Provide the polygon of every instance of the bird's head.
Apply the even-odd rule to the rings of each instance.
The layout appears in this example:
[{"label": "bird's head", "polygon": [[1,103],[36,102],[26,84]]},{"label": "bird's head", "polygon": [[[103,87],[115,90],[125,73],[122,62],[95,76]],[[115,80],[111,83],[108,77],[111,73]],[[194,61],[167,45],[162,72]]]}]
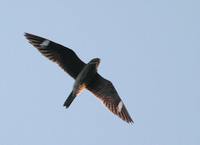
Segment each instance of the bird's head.
[{"label": "bird's head", "polygon": [[100,59],[99,58],[95,58],[93,59],[88,63],[93,64],[95,64],[97,69],[100,63]]}]

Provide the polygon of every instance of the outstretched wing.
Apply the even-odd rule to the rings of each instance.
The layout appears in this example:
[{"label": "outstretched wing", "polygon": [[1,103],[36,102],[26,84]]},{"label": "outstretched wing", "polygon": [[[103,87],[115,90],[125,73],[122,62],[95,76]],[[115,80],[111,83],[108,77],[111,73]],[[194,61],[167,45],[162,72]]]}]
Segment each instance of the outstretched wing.
[{"label": "outstretched wing", "polygon": [[85,63],[81,60],[78,57],[75,53],[75,52],[68,48],[54,42],[49,40],[32,34],[26,33],[25,32],[25,36],[33,46],[37,48],[42,54],[54,62],[55,62],[62,68],[72,77],[75,79],[78,75],[79,73],[85,65]]},{"label": "outstretched wing", "polygon": [[108,109],[116,115],[117,115],[123,120],[129,123],[133,123],[133,121],[128,112],[126,108],[118,94],[116,90],[110,81],[107,80],[102,77],[98,74],[95,77],[95,78],[87,87],[88,90],[92,92],[95,96],[99,98]]}]

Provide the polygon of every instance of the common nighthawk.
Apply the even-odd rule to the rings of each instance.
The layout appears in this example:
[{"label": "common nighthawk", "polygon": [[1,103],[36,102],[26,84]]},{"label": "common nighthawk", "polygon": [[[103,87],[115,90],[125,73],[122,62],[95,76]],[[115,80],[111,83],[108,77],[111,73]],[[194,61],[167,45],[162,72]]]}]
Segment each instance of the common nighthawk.
[{"label": "common nighthawk", "polygon": [[133,121],[128,112],[123,102],[119,96],[117,92],[112,83],[101,76],[97,71],[98,65],[99,67],[100,60],[99,58],[95,58],[88,62],[89,63],[84,63],[75,53],[75,52],[68,48],[54,42],[45,38],[40,37],[32,34],[26,33],[25,32],[25,36],[31,44],[35,47],[45,56],[54,62],[55,62],[62,68],[72,77],[76,80],[74,84],[73,89],[69,96],[66,100],[64,104],[64,105],[67,109],[78,94],[79,95],[84,89],[87,89],[93,93],[96,97],[100,99],[107,108],[116,115],[117,115],[123,120],[129,123],[133,123]]}]

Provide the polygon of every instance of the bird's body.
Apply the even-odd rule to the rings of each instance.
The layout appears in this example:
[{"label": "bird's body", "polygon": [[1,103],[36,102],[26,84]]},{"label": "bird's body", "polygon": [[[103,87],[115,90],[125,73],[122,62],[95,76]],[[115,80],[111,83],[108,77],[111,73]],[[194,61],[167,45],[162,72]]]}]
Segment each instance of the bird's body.
[{"label": "bird's body", "polygon": [[88,86],[96,74],[97,72],[97,68],[100,62],[100,59],[96,58],[94,59],[92,59],[89,63],[84,66],[84,67],[78,75],[76,79],[75,80],[74,84],[73,89],[66,101],[65,101],[64,105],[67,109],[69,107],[72,102],[75,98],[77,96]]},{"label": "bird's body", "polygon": [[[86,65],[84,67],[78,75],[76,79],[74,84],[74,88],[77,88],[80,84],[84,84],[88,85],[94,77],[96,75],[97,71],[98,64],[101,62],[99,60],[101,59],[96,58],[94,59],[93,59]],[[97,62],[92,62],[95,61]]]},{"label": "bird's body", "polygon": [[26,33],[25,32],[25,36],[33,46],[34,46],[45,56],[54,62],[55,62],[62,68],[72,77],[75,79],[75,83],[74,83],[72,91],[67,99],[64,104],[65,107],[68,108],[76,96],[80,94],[84,89],[88,89],[91,92],[98,98],[102,101],[105,106],[112,112],[128,123],[132,123],[133,121],[128,112],[124,104],[118,94],[112,83],[108,80],[104,78],[97,72],[97,68],[100,62],[100,59],[96,58],[91,60],[89,63],[85,64],[75,53],[75,52],[68,48],[49,40],[32,34]]}]

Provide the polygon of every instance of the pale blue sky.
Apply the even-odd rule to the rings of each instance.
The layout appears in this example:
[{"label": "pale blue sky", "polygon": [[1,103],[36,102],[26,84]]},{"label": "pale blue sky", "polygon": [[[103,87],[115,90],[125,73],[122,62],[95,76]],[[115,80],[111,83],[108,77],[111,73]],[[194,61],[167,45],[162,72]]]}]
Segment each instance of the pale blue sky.
[{"label": "pale blue sky", "polygon": [[[200,0],[169,0],[165,1],[157,0],[125,0],[121,1],[111,0],[72,0],[62,0],[58,1],[42,0],[29,1],[25,0],[14,1],[8,0],[0,0],[0,7],[0,32],[1,43],[0,64],[1,68],[0,83],[0,145],[116,145],[200,145],[200,139],[200,46]],[[86,91],[74,101],[71,107],[67,111],[62,105],[72,89],[73,81],[66,73],[55,64],[49,61],[27,42],[23,35],[24,31],[51,39],[71,48],[86,62],[95,57],[101,58],[99,72],[105,77],[113,82],[135,122],[132,126],[127,124],[109,112],[104,107],[90,92]]]}]

